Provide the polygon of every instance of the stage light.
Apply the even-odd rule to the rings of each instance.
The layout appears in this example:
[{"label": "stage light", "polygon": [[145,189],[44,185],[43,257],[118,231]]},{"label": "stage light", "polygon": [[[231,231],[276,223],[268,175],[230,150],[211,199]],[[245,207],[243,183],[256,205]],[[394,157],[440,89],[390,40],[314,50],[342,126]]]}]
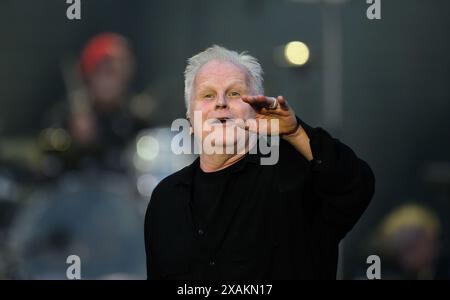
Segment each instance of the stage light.
[{"label": "stage light", "polygon": [[150,161],[154,159],[158,156],[159,152],[159,145],[158,140],[151,136],[143,136],[138,140],[137,145],[137,153],[141,159],[145,160],[146,161]]},{"label": "stage light", "polygon": [[308,47],[305,43],[298,41],[292,41],[287,44],[284,49],[284,55],[287,62],[292,66],[302,66],[308,62],[310,56],[310,52]]},{"label": "stage light", "polygon": [[142,174],[137,180],[137,189],[141,196],[147,198],[151,196],[152,192],[159,182],[158,178],[157,178],[151,174]]},{"label": "stage light", "polygon": [[57,151],[62,152],[67,151],[71,144],[71,138],[68,132],[61,128],[47,128],[40,133],[38,139],[38,144],[41,149],[45,151]]},{"label": "stage light", "polygon": [[52,130],[50,137],[50,141],[53,148],[54,149],[61,152],[65,151],[70,147],[71,141],[70,137],[66,130],[65,130],[61,128],[57,128]]}]

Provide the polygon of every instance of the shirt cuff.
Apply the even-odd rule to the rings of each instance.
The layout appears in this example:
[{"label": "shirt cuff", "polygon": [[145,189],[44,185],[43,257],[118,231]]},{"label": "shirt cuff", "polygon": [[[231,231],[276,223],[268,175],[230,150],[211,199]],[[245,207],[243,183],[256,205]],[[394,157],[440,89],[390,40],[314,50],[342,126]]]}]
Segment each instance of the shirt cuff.
[{"label": "shirt cuff", "polygon": [[316,172],[328,172],[334,169],[336,165],[337,157],[336,144],[334,140],[328,132],[323,129],[319,127],[313,128],[301,120],[300,118],[296,117],[298,122],[302,127],[305,131],[310,141],[310,145],[313,155],[313,159],[310,163],[311,171]]}]

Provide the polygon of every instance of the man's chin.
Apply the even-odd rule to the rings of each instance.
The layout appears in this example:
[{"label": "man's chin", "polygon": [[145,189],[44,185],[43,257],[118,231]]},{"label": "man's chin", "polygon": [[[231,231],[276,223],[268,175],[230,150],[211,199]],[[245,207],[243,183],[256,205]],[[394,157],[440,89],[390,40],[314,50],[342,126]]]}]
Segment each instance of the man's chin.
[{"label": "man's chin", "polygon": [[226,153],[230,154],[235,153],[242,152],[242,148],[245,148],[248,141],[248,134],[244,131],[237,131],[234,125],[234,130],[230,130],[232,128],[227,128],[228,130],[214,130],[204,135],[203,140],[203,148],[211,149],[207,152],[213,151],[217,153]]},{"label": "man's chin", "polygon": [[237,140],[236,139],[230,140],[222,139],[224,140],[217,140],[212,143],[213,146],[216,147],[231,147],[236,145],[237,144]]},{"label": "man's chin", "polygon": [[218,140],[213,143],[213,147],[221,153],[234,154],[242,153],[248,145],[247,146],[248,141],[244,138],[240,139],[233,139],[225,140],[227,139]]}]

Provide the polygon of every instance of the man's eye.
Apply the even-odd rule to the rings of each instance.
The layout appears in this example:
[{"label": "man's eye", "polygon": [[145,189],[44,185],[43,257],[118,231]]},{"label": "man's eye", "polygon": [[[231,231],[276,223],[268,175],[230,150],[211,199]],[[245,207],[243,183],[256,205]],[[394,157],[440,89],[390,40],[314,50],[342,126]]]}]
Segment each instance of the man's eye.
[{"label": "man's eye", "polygon": [[230,94],[231,97],[239,97],[240,95],[240,93],[235,91],[232,91]]},{"label": "man's eye", "polygon": [[213,95],[211,94],[207,94],[203,97],[206,99],[212,99],[213,97]]}]

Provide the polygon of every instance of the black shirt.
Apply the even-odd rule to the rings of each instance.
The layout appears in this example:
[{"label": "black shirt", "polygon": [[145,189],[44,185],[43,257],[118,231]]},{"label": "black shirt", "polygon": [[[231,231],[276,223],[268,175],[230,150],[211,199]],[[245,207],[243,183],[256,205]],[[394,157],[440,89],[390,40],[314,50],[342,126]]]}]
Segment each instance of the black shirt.
[{"label": "black shirt", "polygon": [[[354,225],[363,213],[374,193],[374,176],[368,165],[354,154],[352,150],[319,128],[314,129],[301,122],[310,139],[314,160],[310,163],[286,141],[280,139],[279,160],[275,165],[261,165],[261,154],[248,154],[240,161],[224,171],[214,175],[224,176],[224,181],[213,179],[212,185],[207,185],[202,175],[212,175],[199,173],[199,159],[189,166],[163,180],[154,190],[147,211],[145,223],[145,237],[148,278],[167,279],[334,279],[336,275],[339,242]],[[196,219],[203,216],[211,222],[202,223]],[[201,209],[199,213],[194,213],[196,207]]]},{"label": "black shirt", "polygon": [[194,222],[200,230],[204,229],[209,226],[214,217],[223,206],[225,191],[232,173],[232,170],[240,163],[240,161],[235,164],[227,168],[214,172],[205,172],[200,168],[196,168],[193,184],[192,206],[191,207],[192,213],[194,217]]}]

